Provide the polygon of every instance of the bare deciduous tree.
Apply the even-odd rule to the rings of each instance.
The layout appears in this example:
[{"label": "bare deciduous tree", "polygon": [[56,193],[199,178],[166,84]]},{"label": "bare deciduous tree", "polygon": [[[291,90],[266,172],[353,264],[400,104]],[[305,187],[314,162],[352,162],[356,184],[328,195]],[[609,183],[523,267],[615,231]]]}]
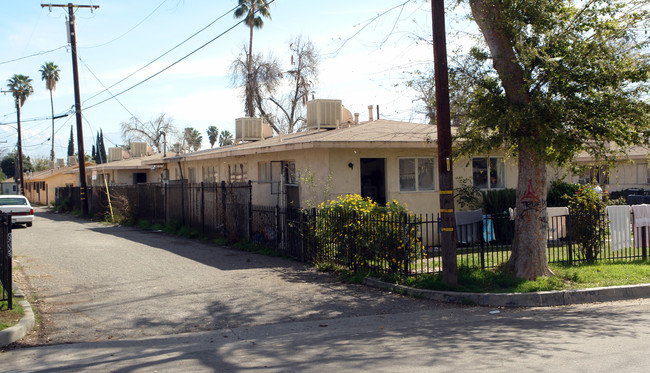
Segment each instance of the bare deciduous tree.
[{"label": "bare deciduous tree", "polygon": [[[258,54],[252,56],[252,78],[249,82],[249,86],[252,90],[253,100],[262,117],[266,120],[277,133],[293,133],[300,129],[305,121],[304,109],[309,98],[309,94],[317,82],[319,58],[313,43],[298,36],[289,43],[290,58],[290,67],[285,70],[273,56],[264,57]],[[239,56],[231,64],[231,74],[234,86],[246,88],[248,72],[247,51],[245,46]]]},{"label": "bare deciduous tree", "polygon": [[[249,80],[248,65],[248,52],[245,46],[241,52],[231,65],[231,72],[232,82],[235,87],[244,87],[243,98],[247,101],[250,94],[253,102],[257,108],[263,107],[263,98],[269,95],[276,90],[277,86],[281,83],[282,73],[279,64],[271,54],[266,59],[260,54],[253,54],[251,57],[251,71]],[[279,133],[280,131],[272,121],[268,121],[275,131]],[[264,111],[261,116],[265,117]]]},{"label": "bare deciduous tree", "polygon": [[122,137],[125,142],[138,141],[143,141],[155,148],[158,152],[162,152],[163,148],[163,133],[165,133],[168,138],[178,133],[171,118],[166,118],[165,114],[163,113],[156,118],[147,122],[141,122],[137,117],[132,117],[129,121],[121,123],[121,127]]}]

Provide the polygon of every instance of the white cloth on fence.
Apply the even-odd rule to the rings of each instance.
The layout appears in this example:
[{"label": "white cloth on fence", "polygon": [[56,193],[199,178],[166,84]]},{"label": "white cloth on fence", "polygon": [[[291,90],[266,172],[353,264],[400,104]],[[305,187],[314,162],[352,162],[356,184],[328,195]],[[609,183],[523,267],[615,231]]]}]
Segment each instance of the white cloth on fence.
[{"label": "white cloth on fence", "polygon": [[634,237],[635,247],[639,249],[642,245],[643,240],[642,237],[643,227],[646,227],[645,232],[646,240],[646,245],[650,245],[650,240],[648,239],[650,236],[650,218],[650,205],[646,204],[641,204],[639,205],[633,205],[632,210],[634,218],[633,217]]},{"label": "white cloth on fence", "polygon": [[481,209],[470,211],[455,212],[456,230],[456,234],[458,242],[467,243],[475,242],[480,240],[479,226],[477,223],[483,221],[483,213]]},{"label": "white cloth on fence", "polygon": [[567,233],[566,226],[566,218],[569,214],[569,211],[567,207],[547,207],[548,227],[548,240],[557,240],[561,238],[565,238]]},{"label": "white cloth on fence", "polygon": [[630,206],[626,205],[618,205],[616,206],[607,206],[607,213],[609,221],[609,227],[611,239],[611,247],[613,251],[618,251],[622,249],[631,247],[632,245],[630,226],[631,221],[630,216]]}]

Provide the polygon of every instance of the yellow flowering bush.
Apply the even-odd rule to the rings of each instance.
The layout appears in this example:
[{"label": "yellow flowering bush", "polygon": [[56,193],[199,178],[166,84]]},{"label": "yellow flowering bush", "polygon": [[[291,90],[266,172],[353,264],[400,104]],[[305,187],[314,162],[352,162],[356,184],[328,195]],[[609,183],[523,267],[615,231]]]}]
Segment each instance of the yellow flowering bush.
[{"label": "yellow flowering bush", "polygon": [[415,258],[422,250],[417,235],[417,226],[415,217],[407,211],[406,207],[401,205],[396,201],[381,205],[368,198],[364,198],[357,194],[348,194],[326,203],[320,205],[314,234],[318,245],[325,257],[335,257],[339,264],[356,269],[360,267],[368,268],[381,266],[388,269],[392,272],[405,269],[409,261]]}]

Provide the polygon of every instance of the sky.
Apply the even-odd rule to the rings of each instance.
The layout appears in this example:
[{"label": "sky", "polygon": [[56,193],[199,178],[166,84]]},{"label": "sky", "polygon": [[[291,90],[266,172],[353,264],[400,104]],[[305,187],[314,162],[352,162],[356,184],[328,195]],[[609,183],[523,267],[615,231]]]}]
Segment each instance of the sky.
[{"label": "sky", "polygon": [[[79,8],[75,10],[79,77],[83,119],[84,149],[89,154],[99,129],[103,131],[107,148],[125,143],[120,134],[120,124],[135,116],[144,123],[163,114],[172,119],[177,128],[193,127],[203,134],[203,148],[210,147],[205,130],[211,125],[234,134],[235,119],[245,116],[241,90],[232,85],[229,68],[243,46],[248,44],[249,29],[238,21],[232,15],[237,0],[129,0],[87,1],[77,5],[99,5],[98,9]],[[314,98],[339,99],[353,113],[358,112],[362,121],[368,119],[368,105],[379,105],[380,117],[393,120],[425,122],[417,104],[417,94],[405,85],[410,71],[430,69],[433,63],[432,47],[418,38],[431,36],[431,11],[429,2],[422,0],[331,0],[327,1],[275,0],[270,7],[271,19],[265,19],[263,28],[254,31],[253,53],[273,54],[284,66],[288,66],[288,42],[297,35],[311,40],[320,56],[319,78],[314,90]],[[53,62],[60,67],[60,79],[53,94],[55,116],[70,112],[74,104],[72,64],[65,23],[68,9],[59,7],[41,7],[41,0],[2,0],[3,15],[0,19],[0,80],[2,90],[7,90],[7,80],[15,74],[29,75],[34,91],[21,109],[23,152],[32,157],[50,157],[52,127],[49,93],[39,71],[44,62]],[[5,154],[15,149],[17,140],[15,104],[10,94],[0,95],[0,151]],[[71,126],[77,139],[75,115],[54,120],[56,158],[63,158],[66,154]],[[446,20],[448,30],[462,30],[466,25],[461,16],[450,16]],[[212,25],[187,42],[167,53],[171,49],[214,21]],[[459,41],[449,33],[449,50],[453,50]],[[154,60],[147,68],[137,71]]]}]

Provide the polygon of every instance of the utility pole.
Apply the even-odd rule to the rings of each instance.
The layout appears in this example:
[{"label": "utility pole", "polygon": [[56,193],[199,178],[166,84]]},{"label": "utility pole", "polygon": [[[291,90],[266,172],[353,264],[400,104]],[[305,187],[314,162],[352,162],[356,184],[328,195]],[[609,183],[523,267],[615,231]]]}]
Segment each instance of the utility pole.
[{"label": "utility pole", "polygon": [[20,188],[17,194],[24,194],[24,179],[23,166],[22,143],[21,135],[20,112],[20,97],[15,97],[16,110],[17,116],[17,157],[18,171],[20,179],[20,185],[19,183]]},{"label": "utility pole", "polygon": [[458,281],[458,272],[457,265],[455,221],[453,186],[452,151],[448,74],[444,13],[444,0],[432,0],[432,23],[434,54],[436,110],[438,148],[439,194],[440,202],[442,258],[443,265],[442,272],[443,282],[450,285],[456,285]]},{"label": "utility pole", "polygon": [[99,6],[93,5],[75,5],[69,2],[67,5],[63,4],[41,4],[42,7],[67,7],[69,15],[68,24],[68,28],[71,47],[75,101],[75,105],[78,145],[78,155],[80,186],[80,196],[82,208],[82,215],[88,216],[88,202],[86,196],[86,189],[85,154],[83,140],[83,133],[80,94],[77,58],[74,8],[90,8],[91,10],[99,8]]},{"label": "utility pole", "polygon": [[[20,100],[19,96],[14,96],[16,108],[17,124],[17,157],[16,164],[18,167],[18,174],[14,178],[16,182],[18,189],[17,194],[24,194],[24,179],[23,168],[22,145],[21,129],[20,112]],[[26,91],[2,91],[2,93],[11,93],[15,95],[17,93],[23,93]],[[18,183],[18,177],[20,181]]]}]

